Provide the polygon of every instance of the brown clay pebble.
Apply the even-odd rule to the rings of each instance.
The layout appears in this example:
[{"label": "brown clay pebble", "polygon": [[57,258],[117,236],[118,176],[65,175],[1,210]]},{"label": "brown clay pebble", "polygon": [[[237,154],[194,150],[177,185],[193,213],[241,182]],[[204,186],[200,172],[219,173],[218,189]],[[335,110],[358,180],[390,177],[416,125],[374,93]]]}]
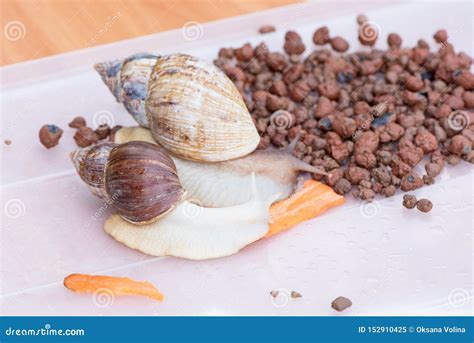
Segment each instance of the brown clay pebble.
[{"label": "brown clay pebble", "polygon": [[329,29],[325,26],[319,28],[314,32],[313,36],[313,40],[314,44],[319,45],[324,45],[330,42]]},{"label": "brown clay pebble", "polygon": [[390,48],[400,48],[402,43],[402,39],[401,38],[398,34],[394,33],[391,33],[388,35],[387,42]]},{"label": "brown clay pebble", "polygon": [[274,298],[275,298],[279,295],[279,291],[277,290],[272,290],[270,293],[270,295]]},{"label": "brown clay pebble", "polygon": [[336,183],[334,187],[334,191],[339,194],[342,195],[347,194],[351,189],[351,184],[347,179],[343,178],[336,182]]},{"label": "brown clay pebble", "polygon": [[63,133],[62,129],[55,125],[51,125],[47,124],[49,125],[45,125],[40,129],[39,134],[39,138],[41,143],[48,149],[49,149],[57,145]]},{"label": "brown clay pebble", "polygon": [[345,297],[339,296],[341,297],[339,297],[332,301],[331,306],[334,310],[339,311],[339,312],[344,310],[351,306],[352,306],[352,304],[351,300]]},{"label": "brown clay pebble", "polygon": [[466,137],[462,135],[455,135],[451,140],[450,144],[448,148],[449,152],[457,156],[462,156],[460,155],[466,154],[470,152],[472,148],[472,142]]},{"label": "brown clay pebble", "polygon": [[349,45],[347,41],[344,38],[337,36],[333,38],[332,38],[330,44],[331,42],[331,46],[335,51],[340,52],[345,52],[349,49]]},{"label": "brown clay pebble", "polygon": [[438,30],[433,36],[436,42],[439,43],[443,43],[447,41],[448,37],[446,30]]},{"label": "brown clay pebble", "polygon": [[416,207],[417,201],[416,196],[408,194],[405,194],[403,197],[403,206],[409,209],[412,209]]},{"label": "brown clay pebble", "polygon": [[302,41],[301,37],[297,32],[293,31],[288,31],[285,36],[284,51],[289,55],[294,55],[292,54],[298,55],[302,54],[305,50],[305,46]]},{"label": "brown clay pebble", "polygon": [[[433,35],[439,44],[436,51],[431,51],[428,41],[420,38],[414,46],[402,47],[402,36],[390,32],[387,38],[388,47],[384,49],[367,49],[349,53],[349,43],[342,36],[331,37],[329,27],[318,27],[312,35],[314,44],[320,46],[330,43],[331,47],[321,47],[307,53],[301,36],[295,31],[286,32],[283,48],[272,52],[264,42],[255,47],[247,43],[238,49],[226,47],[220,48],[215,64],[227,74],[242,95],[260,136],[259,149],[284,148],[297,137],[301,137],[292,154],[297,158],[329,173],[325,176],[312,174],[312,178],[332,187],[340,195],[350,193],[361,200],[369,201],[378,196],[392,197],[398,190],[411,191],[434,183],[434,178],[441,173],[446,163],[454,166],[466,161],[474,164],[474,113],[474,74],[470,70],[473,58],[447,43],[448,36],[446,30],[440,30]],[[360,14],[357,18],[359,39],[363,45],[375,44],[377,27]],[[286,111],[290,119],[289,127],[277,128],[271,124],[270,116],[276,111]],[[413,173],[428,156],[430,160],[424,163],[425,175]],[[112,129],[108,137],[114,137]]]},{"label": "brown clay pebble", "polygon": [[431,201],[427,199],[420,199],[416,204],[417,209],[422,212],[426,212],[424,213],[431,211],[433,205]]},{"label": "brown clay pebble", "polygon": [[101,140],[107,138],[109,134],[110,130],[110,128],[108,124],[100,124],[95,131],[95,132],[97,135],[99,140]]},{"label": "brown clay pebble", "polygon": [[264,34],[269,33],[276,31],[276,28],[274,26],[270,25],[264,25],[260,27],[258,31],[260,34]]},{"label": "brown clay pebble", "polygon": [[73,137],[79,147],[86,147],[96,143],[99,139],[97,134],[91,128],[87,127],[82,127],[78,129]]},{"label": "brown clay pebble", "polygon": [[69,127],[78,129],[81,127],[87,126],[86,125],[86,120],[81,116],[76,116],[69,124],[68,123]]},{"label": "brown clay pebble", "polygon": [[413,173],[409,173],[402,178],[401,182],[400,187],[402,191],[411,191],[419,188],[423,186],[423,180],[417,174]]},{"label": "brown clay pebble", "polygon": [[293,291],[291,293],[291,298],[301,298],[302,296],[299,292]]},{"label": "brown clay pebble", "polygon": [[6,139],[5,141],[4,139],[4,144],[7,145],[11,145],[12,141],[8,139]]}]

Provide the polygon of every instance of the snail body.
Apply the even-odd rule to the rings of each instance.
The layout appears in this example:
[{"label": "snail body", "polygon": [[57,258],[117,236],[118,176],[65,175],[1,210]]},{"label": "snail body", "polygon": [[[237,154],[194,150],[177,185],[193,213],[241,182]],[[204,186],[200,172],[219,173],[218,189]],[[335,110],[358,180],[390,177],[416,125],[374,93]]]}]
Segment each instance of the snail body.
[{"label": "snail body", "polygon": [[183,200],[185,192],[180,183],[173,160],[159,146],[144,142],[135,141],[119,145],[108,143],[97,145],[84,149],[80,149],[73,153],[71,157],[79,175],[96,196],[110,201],[122,218],[134,224],[142,225],[155,221],[173,209]]},{"label": "snail body", "polygon": [[221,208],[206,208],[188,201],[184,201],[173,211],[156,222],[138,228],[116,215],[112,215],[105,221],[104,230],[118,241],[129,247],[153,256],[173,256],[195,260],[199,260],[222,257],[236,253],[245,246],[265,236],[268,231],[269,209],[276,197],[262,199],[255,189],[255,181],[250,177],[248,182],[253,190],[251,198],[239,205]]},{"label": "snail body", "polygon": [[260,139],[252,119],[240,94],[231,81],[222,71],[213,65],[192,56],[181,54],[158,56],[147,54],[137,54],[123,61],[98,63],[95,67],[118,101],[123,103],[127,109],[141,126],[150,128],[153,137],[163,148],[184,159],[208,162],[224,161],[244,156],[255,150]]}]

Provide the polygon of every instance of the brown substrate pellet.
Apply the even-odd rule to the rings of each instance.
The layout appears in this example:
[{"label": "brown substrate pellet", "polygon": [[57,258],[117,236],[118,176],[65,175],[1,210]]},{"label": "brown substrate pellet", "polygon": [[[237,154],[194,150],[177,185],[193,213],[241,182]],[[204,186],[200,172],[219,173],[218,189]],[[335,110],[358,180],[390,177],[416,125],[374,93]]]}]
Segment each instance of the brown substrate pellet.
[{"label": "brown substrate pellet", "polygon": [[334,310],[339,311],[339,312],[344,310],[351,306],[352,306],[352,302],[350,299],[341,296],[332,301],[331,306]]},{"label": "brown substrate pellet", "polygon": [[81,116],[76,116],[68,125],[69,127],[78,129],[87,125],[86,122],[86,120]]},{"label": "brown substrate pellet", "polygon": [[412,209],[416,207],[417,201],[416,196],[409,194],[405,194],[403,197],[403,206],[409,209]]},{"label": "brown substrate pellet", "polygon": [[52,125],[49,124],[42,126],[39,132],[39,139],[42,144],[48,149],[49,149],[57,145],[63,133],[62,129],[55,125]]},{"label": "brown substrate pellet", "polygon": [[427,199],[420,199],[416,204],[417,209],[422,212],[428,212],[432,210],[433,205],[431,201]]},{"label": "brown substrate pellet", "polygon": [[78,129],[73,137],[76,143],[79,147],[85,147],[89,146],[98,142],[99,138],[96,132],[92,129],[86,126],[83,126]]},{"label": "brown substrate pellet", "polygon": [[[472,58],[463,52],[456,52],[445,30],[437,31],[432,42],[420,39],[414,47],[404,47],[400,35],[390,32],[386,38],[387,46],[384,50],[372,49],[348,53],[349,43],[342,37],[333,36],[327,26],[315,29],[312,39],[315,46],[305,46],[302,37],[295,31],[287,31],[281,51],[270,51],[264,42],[256,46],[246,44],[239,48],[222,48],[215,62],[232,80],[242,95],[261,137],[259,149],[270,147],[285,148],[293,138],[301,137],[293,152],[296,157],[328,172],[329,176],[313,175],[313,178],[329,185],[339,194],[351,193],[356,197],[369,201],[377,194],[388,197],[394,195],[396,190],[410,191],[434,182],[435,177],[440,174],[446,163],[456,166],[461,160],[474,163],[474,75],[470,70]],[[270,118],[277,111],[286,111],[290,119],[284,127],[276,127]],[[359,34],[369,35],[371,31],[361,32],[362,26],[372,25],[362,14],[358,18]],[[413,169],[425,158],[429,160],[425,165],[426,175],[415,173]],[[367,46],[382,38],[376,35],[374,40],[368,36],[362,37]]]},{"label": "brown substrate pellet", "polygon": [[291,298],[301,298],[302,296],[299,292],[295,291],[292,291],[291,294]]}]

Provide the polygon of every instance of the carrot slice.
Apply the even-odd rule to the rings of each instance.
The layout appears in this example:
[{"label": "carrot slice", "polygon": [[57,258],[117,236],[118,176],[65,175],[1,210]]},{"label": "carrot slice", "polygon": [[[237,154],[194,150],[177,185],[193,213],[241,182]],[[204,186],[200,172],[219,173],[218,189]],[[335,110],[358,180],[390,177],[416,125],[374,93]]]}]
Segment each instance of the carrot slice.
[{"label": "carrot slice", "polygon": [[314,180],[307,180],[304,184],[303,188],[286,199],[280,201],[272,205],[270,209],[270,219],[269,230],[265,237],[269,237],[277,233],[288,229],[304,221],[308,220],[317,216],[329,209],[336,206],[343,204],[345,201],[344,197],[334,192],[331,187]]},{"label": "carrot slice", "polygon": [[82,274],[71,274],[64,279],[64,286],[73,291],[81,293],[95,293],[104,290],[111,292],[114,296],[119,295],[141,295],[149,297],[156,300],[161,301],[164,299],[164,295],[158,291],[156,287],[149,282],[140,282],[124,277],[118,277]]}]

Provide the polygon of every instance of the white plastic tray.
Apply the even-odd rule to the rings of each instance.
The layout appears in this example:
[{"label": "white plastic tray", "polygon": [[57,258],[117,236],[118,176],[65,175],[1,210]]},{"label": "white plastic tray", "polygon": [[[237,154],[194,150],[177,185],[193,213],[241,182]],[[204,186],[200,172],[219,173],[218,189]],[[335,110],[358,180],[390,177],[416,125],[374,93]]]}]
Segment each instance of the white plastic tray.
[{"label": "white plastic tray", "polygon": [[[204,25],[198,40],[187,41],[180,30],[162,33],[3,68],[0,72],[2,82],[1,101],[1,140],[12,139],[12,146],[1,145],[2,220],[0,249],[1,315],[336,315],[330,307],[331,300],[340,295],[350,298],[354,305],[343,315],[473,315],[473,168],[466,163],[456,168],[446,168],[435,184],[415,191],[416,196],[432,199],[435,208],[427,215],[401,207],[401,194],[366,205],[349,199],[347,204],[275,237],[255,243],[232,257],[200,262],[171,258],[153,258],[122,246],[103,232],[102,225],[110,211],[100,214],[103,204],[92,196],[73,171],[67,154],[75,148],[72,130],[66,125],[75,115],[84,115],[90,123],[105,118],[116,124],[133,125],[133,121],[113,98],[91,66],[94,62],[123,57],[139,51],[186,52],[212,61],[221,45],[237,47],[246,42],[267,41],[272,49],[280,49],[286,29],[295,29],[302,34],[310,51],[312,31],[324,23],[334,33],[348,38],[352,48],[358,48],[355,15],[363,11],[380,26],[382,38],[377,45],[385,48],[385,37],[390,32],[399,32],[407,45],[413,45],[420,37],[432,42],[431,36],[437,29],[446,28],[455,47],[473,55],[472,8],[471,3],[407,3],[392,5],[372,3],[340,3],[322,2],[297,5]],[[69,273],[93,273],[122,276],[151,281],[167,295],[163,304],[138,297],[109,298],[107,294],[100,297],[74,294],[63,287],[62,280]],[[38,143],[38,129],[45,123],[55,123],[65,130],[59,146],[47,151]],[[263,36],[255,33],[261,24],[274,24],[280,29],[275,33]],[[269,291],[280,288],[280,298],[272,302]],[[304,296],[294,301],[287,297],[293,289]]]}]

